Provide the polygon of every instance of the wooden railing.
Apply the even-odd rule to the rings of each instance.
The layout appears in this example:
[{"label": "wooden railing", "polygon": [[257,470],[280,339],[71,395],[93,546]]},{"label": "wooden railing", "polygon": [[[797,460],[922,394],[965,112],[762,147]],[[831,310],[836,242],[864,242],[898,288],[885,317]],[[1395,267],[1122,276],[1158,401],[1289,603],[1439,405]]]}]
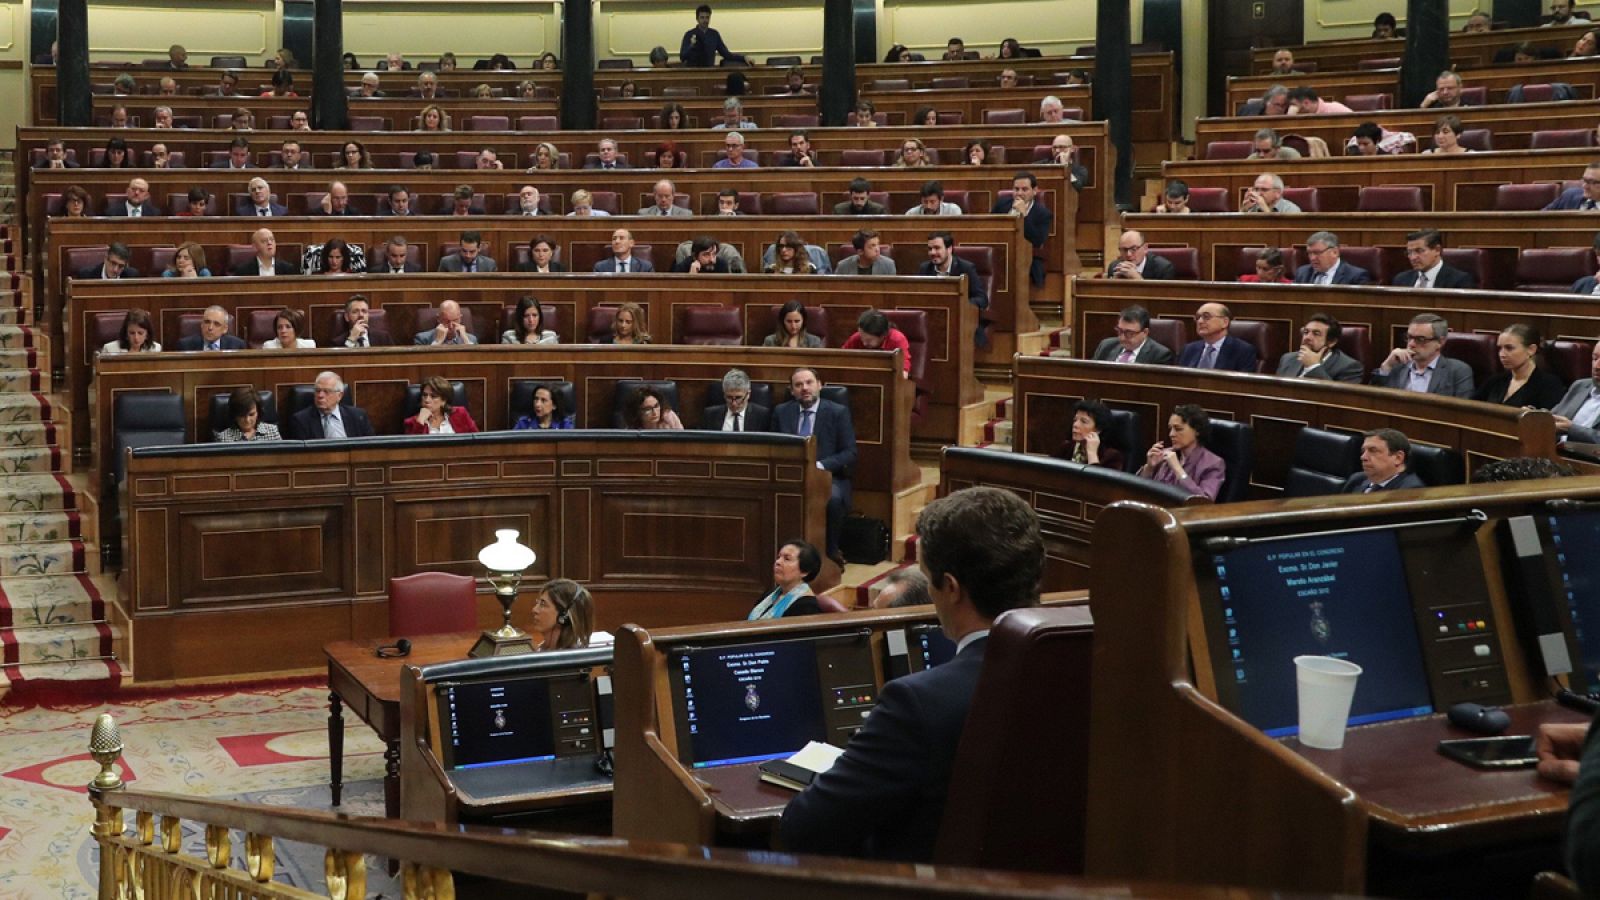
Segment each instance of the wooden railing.
[{"label": "wooden railing", "polygon": [[[1481,66],[1491,64],[1499,51],[1525,41],[1537,47],[1569,51],[1583,32],[1594,27],[1592,22],[1573,20],[1573,24],[1560,27],[1538,27],[1500,30],[1484,33],[1454,33],[1450,35],[1450,61],[1455,66]],[[1361,60],[1402,57],[1405,53],[1405,38],[1383,39],[1363,39],[1320,41],[1292,47],[1296,61],[1316,61],[1319,73],[1332,73],[1357,69]],[[1277,47],[1268,46],[1252,50],[1252,68],[1257,72],[1269,72]]]}]

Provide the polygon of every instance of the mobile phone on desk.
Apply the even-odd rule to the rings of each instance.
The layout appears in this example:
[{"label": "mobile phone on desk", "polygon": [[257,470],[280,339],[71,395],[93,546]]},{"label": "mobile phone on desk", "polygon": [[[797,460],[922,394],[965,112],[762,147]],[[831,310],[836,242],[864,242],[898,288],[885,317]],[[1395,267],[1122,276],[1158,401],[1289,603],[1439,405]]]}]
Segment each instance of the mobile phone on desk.
[{"label": "mobile phone on desk", "polygon": [[1535,766],[1538,760],[1534,737],[1530,735],[1510,735],[1490,737],[1445,740],[1439,742],[1439,753],[1475,768],[1492,769],[1526,768]]}]

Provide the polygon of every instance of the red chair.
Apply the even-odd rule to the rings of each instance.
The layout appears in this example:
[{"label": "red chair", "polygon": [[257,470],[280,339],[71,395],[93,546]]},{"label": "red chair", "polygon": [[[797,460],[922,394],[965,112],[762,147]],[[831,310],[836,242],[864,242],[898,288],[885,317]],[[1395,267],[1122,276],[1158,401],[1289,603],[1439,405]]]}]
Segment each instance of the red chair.
[{"label": "red chair", "polygon": [[1550,342],[1543,352],[1544,362],[1565,382],[1570,383],[1582,378],[1589,377],[1592,371],[1592,355],[1594,347],[1593,342],[1562,339]]},{"label": "red chair", "polygon": [[1172,263],[1177,278],[1181,280],[1199,280],[1199,253],[1198,248],[1190,247],[1157,247],[1151,246],[1148,254],[1161,257]]},{"label": "red chair", "polygon": [[963,189],[951,189],[944,192],[944,201],[954,204],[964,213],[968,213],[972,211],[969,206],[968,190]]},{"label": "red chair", "polygon": [[558,130],[559,124],[556,116],[534,115],[518,117],[517,126],[517,131],[552,132]]},{"label": "red chair", "polygon": [[1535,131],[1531,136],[1530,148],[1536,150],[1558,148],[1584,148],[1596,146],[1596,131],[1590,127],[1582,129],[1567,129]]},{"label": "red chair", "polygon": [[1370,94],[1346,95],[1342,102],[1353,111],[1373,111],[1391,109],[1393,96],[1390,92]]},{"label": "red chair", "polygon": [[1021,109],[985,109],[983,115],[983,124],[1024,124],[1026,120],[1026,111]]},{"label": "red chair", "polygon": [[1362,186],[1359,191],[1357,207],[1357,212],[1424,212],[1423,193],[1421,186],[1409,185]]},{"label": "red chair", "polygon": [[1388,282],[1383,249],[1375,246],[1362,246],[1342,245],[1340,249],[1341,260],[1367,270],[1380,285]]},{"label": "red chair", "polygon": [[1494,277],[1489,262],[1489,255],[1481,248],[1446,248],[1443,252],[1443,257],[1446,264],[1474,275],[1477,279],[1480,287],[1488,289]]},{"label": "red chair", "polygon": [[936,111],[936,121],[938,125],[945,126],[956,126],[964,124],[964,113],[960,111]]},{"label": "red chair", "polygon": [[1201,187],[1192,187],[1189,193],[1189,208],[1197,213],[1222,213],[1231,212],[1228,203],[1228,194],[1226,188]]},{"label": "red chair", "polygon": [[684,311],[682,343],[687,345],[704,346],[741,346],[744,342],[744,332],[740,317],[740,308],[717,306],[689,306]]},{"label": "red chair", "polygon": [[970,87],[970,82],[968,78],[964,76],[946,76],[931,78],[930,87],[934,89],[961,88],[966,88]]},{"label": "red chair", "polygon": [[[1534,211],[1541,210],[1556,199],[1560,192],[1560,185],[1553,183],[1537,183],[1533,184],[1506,184],[1497,186],[1494,211]],[[1592,133],[1586,129],[1585,134]]]},{"label": "red chair", "polygon": [[911,360],[910,378],[916,385],[916,396],[912,413],[913,421],[919,421],[925,412],[933,390],[926,380],[927,358],[930,346],[926,311],[919,309],[884,309],[880,310],[891,324],[907,338]]},{"label": "red chair", "polygon": [[591,191],[592,209],[605,211],[613,215],[621,215],[620,194],[612,191]]},{"label": "red chair", "polygon": [[360,132],[380,132],[390,130],[387,119],[380,116],[351,116],[349,120],[350,130]]},{"label": "red chair", "polygon": [[1497,335],[1472,332],[1452,332],[1446,337],[1442,350],[1444,356],[1466,363],[1473,371],[1475,383],[1481,385],[1499,371],[1496,346]]},{"label": "red chair", "polygon": [[1478,152],[1487,152],[1492,151],[1492,135],[1488,129],[1478,128],[1469,128],[1463,130],[1459,137],[1459,143],[1463,146]]},{"label": "red chair", "polygon": [[820,215],[820,208],[818,195],[813,192],[774,193],[770,198],[771,214],[776,215]]},{"label": "red chair", "polygon": [[608,116],[602,118],[601,128],[605,130],[638,130],[643,128],[643,118],[636,116]]},{"label": "red chair", "polygon": [[777,114],[772,117],[772,128],[814,128],[820,126],[820,117],[816,114]]},{"label": "red chair", "polygon": [[276,337],[275,326],[277,311],[270,309],[262,310],[251,310],[244,337],[248,346],[252,349],[260,349],[266,341]]},{"label": "red chair", "polygon": [[1462,87],[1460,105],[1465,106],[1482,106],[1487,104],[1487,88],[1483,86]]},{"label": "red chair", "polygon": [[1232,319],[1228,332],[1231,336],[1250,343],[1256,347],[1258,354],[1258,373],[1267,371],[1268,366],[1275,368],[1279,357],[1285,348],[1280,349],[1270,346],[1269,325],[1265,322],[1241,319]]},{"label": "red chair", "polygon": [[108,248],[104,245],[73,247],[66,249],[66,274],[70,276],[83,269],[103,264]]},{"label": "red chair", "polygon": [[1587,247],[1567,247],[1563,248],[1538,248],[1522,249],[1518,257],[1514,290],[1527,292],[1568,293],[1573,283],[1579,279],[1595,273],[1594,251]]},{"label": "red chair", "polygon": [[1546,83],[1522,84],[1522,92],[1523,102],[1549,102],[1554,99],[1554,90],[1553,85]]},{"label": "red chair", "polygon": [[471,131],[510,131],[510,121],[508,116],[484,115],[475,115],[465,117],[464,130]]},{"label": "red chair", "polygon": [[1363,372],[1369,372],[1377,365],[1374,360],[1370,326],[1363,324],[1349,324],[1341,323],[1340,336],[1337,346],[1341,351],[1361,363]]},{"label": "red chair", "polygon": [[885,165],[885,151],[878,149],[843,149],[841,153],[841,165],[848,167],[881,167]]},{"label": "red chair", "polygon": [[590,308],[588,312],[585,327],[585,338],[588,343],[598,343],[600,339],[612,334],[612,327],[616,312],[616,306],[596,306]]},{"label": "red chair", "polygon": [[1283,193],[1283,198],[1298,205],[1303,212],[1322,212],[1319,189],[1315,187],[1303,187],[1301,188],[1286,188]]},{"label": "red chair", "polygon": [[1188,342],[1187,331],[1187,325],[1184,319],[1178,318],[1151,318],[1150,323],[1150,338],[1172,350],[1175,354],[1180,353],[1182,349]]},{"label": "red chair", "polygon": [[1357,66],[1358,70],[1365,71],[1398,68],[1401,64],[1403,60],[1399,57],[1389,57],[1385,58],[1373,58],[1358,61]]},{"label": "red chair", "polygon": [[867,85],[867,90],[872,91],[906,91],[911,89],[911,83],[909,79],[875,79]]},{"label": "red chair", "polygon": [[1204,160],[1240,160],[1248,158],[1253,149],[1253,143],[1249,141],[1212,141],[1206,145]]},{"label": "red chair", "polygon": [[410,637],[423,635],[473,631],[478,628],[476,604],[476,581],[473,577],[440,572],[424,572],[391,579],[389,585],[389,636]]}]

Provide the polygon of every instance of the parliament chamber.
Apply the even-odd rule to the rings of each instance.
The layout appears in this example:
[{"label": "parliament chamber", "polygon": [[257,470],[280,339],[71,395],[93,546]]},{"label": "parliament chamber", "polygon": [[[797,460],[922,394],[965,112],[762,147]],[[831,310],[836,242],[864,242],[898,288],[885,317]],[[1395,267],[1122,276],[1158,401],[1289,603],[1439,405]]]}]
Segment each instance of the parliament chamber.
[{"label": "parliament chamber", "polygon": [[[0,304],[0,722],[0,776],[26,799],[0,811],[0,884],[22,896],[1213,897],[1322,896],[1557,898],[1592,896],[1600,758],[1583,731],[1600,704],[1600,481],[1600,167],[1600,38],[1583,3],[1308,0],[825,1],[818,9],[719,4],[249,0],[184,10],[37,0],[14,8],[14,42],[1,48],[0,250],[12,304]],[[1296,666],[1310,656],[1360,666],[1337,749],[1316,747]]]}]

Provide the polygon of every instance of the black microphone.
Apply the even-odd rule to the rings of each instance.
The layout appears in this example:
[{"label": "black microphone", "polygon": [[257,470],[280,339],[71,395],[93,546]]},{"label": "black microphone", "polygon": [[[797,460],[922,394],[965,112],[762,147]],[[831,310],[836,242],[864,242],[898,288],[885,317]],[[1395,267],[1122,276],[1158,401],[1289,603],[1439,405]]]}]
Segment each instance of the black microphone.
[{"label": "black microphone", "polygon": [[408,639],[402,638],[393,644],[380,646],[375,650],[377,658],[402,658],[408,656],[411,650],[411,643]]}]

